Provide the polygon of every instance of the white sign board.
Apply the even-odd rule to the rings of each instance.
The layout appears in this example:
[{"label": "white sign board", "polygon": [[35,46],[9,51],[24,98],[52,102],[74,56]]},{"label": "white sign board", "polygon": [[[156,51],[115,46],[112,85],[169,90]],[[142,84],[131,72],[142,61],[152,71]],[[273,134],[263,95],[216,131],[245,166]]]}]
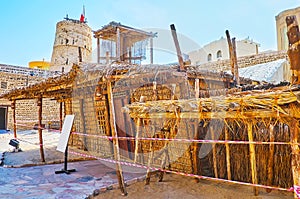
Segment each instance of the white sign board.
[{"label": "white sign board", "polygon": [[68,142],[70,134],[71,129],[73,124],[74,116],[75,115],[66,115],[62,128],[62,131],[59,140],[57,148],[58,151],[65,152]]}]

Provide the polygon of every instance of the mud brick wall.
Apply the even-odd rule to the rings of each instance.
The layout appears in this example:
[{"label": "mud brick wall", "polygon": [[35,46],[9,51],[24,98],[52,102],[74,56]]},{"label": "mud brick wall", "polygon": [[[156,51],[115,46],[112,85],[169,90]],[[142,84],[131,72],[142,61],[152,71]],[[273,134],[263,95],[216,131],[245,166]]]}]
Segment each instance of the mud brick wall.
[{"label": "mud brick wall", "polygon": [[[50,76],[57,75],[57,72],[48,71],[37,69],[32,69],[24,67],[14,66],[10,65],[0,64],[0,95],[10,91],[14,89],[23,87],[39,82],[44,79]],[[22,120],[22,126],[18,124],[17,129],[22,130],[30,128],[32,129],[35,123],[37,123],[37,113],[38,109],[36,105],[36,100],[22,100],[16,102],[16,119],[21,124]],[[59,104],[55,101],[45,99],[43,103],[43,123],[47,125],[47,122],[53,120],[59,120]],[[13,129],[13,116],[11,107],[11,102],[7,99],[1,99],[0,106],[7,108],[7,129]]]},{"label": "mud brick wall", "polygon": [[[101,124],[99,124],[99,120],[97,118],[98,109],[98,104],[94,100],[94,95],[86,95],[84,99],[73,99],[72,104],[72,113],[75,114],[74,123],[75,131],[86,134],[86,136],[78,135],[72,135],[70,138],[70,144],[75,147],[87,151],[91,154],[95,154],[99,157],[107,157],[112,156],[112,142],[108,139],[92,136],[87,135],[94,135],[105,136],[106,132],[101,130]],[[99,105],[104,105],[100,103]]]},{"label": "mud brick wall", "polygon": [[[20,100],[16,101],[16,112],[17,130],[28,130],[33,129],[34,125],[38,123],[38,111],[37,100],[33,99],[34,100]],[[43,113],[42,124],[45,124],[45,127],[48,128],[49,124],[55,122],[59,122],[60,118],[59,117],[59,103],[53,100],[47,99],[43,99]],[[13,113],[11,108],[8,108],[8,121],[7,128],[12,130],[13,128]]]}]

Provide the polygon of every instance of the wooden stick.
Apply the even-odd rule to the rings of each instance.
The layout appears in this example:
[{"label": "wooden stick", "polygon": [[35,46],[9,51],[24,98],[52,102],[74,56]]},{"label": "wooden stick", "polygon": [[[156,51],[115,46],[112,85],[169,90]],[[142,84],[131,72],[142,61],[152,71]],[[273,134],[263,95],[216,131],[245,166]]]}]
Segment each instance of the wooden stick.
[{"label": "wooden stick", "polygon": [[[193,174],[200,175],[201,175],[200,170],[200,161],[198,156],[199,152],[199,143],[193,142],[190,147],[191,147],[191,152],[192,168]],[[197,121],[193,122],[193,127],[194,127],[192,131],[189,131],[187,128],[187,135],[188,139],[191,139],[191,136],[189,136],[188,132],[191,132],[193,136],[192,139],[199,140],[200,138],[200,133],[199,124],[199,120],[195,120]],[[186,122],[185,121],[186,129],[189,124]],[[199,178],[195,178],[196,182],[199,182]]]},{"label": "wooden stick", "polygon": [[156,101],[157,99],[157,82],[155,81],[153,81],[153,97],[154,95],[153,101]]},{"label": "wooden stick", "polygon": [[150,144],[150,153],[148,159],[148,165],[146,177],[146,183],[144,184],[148,185],[150,182],[151,171],[150,168],[153,158],[154,153],[153,146],[153,142],[151,139]]},{"label": "wooden stick", "polygon": [[[273,172],[274,156],[274,144],[270,144],[269,147],[269,151],[268,168],[268,172],[267,185],[270,186],[272,185],[273,179]],[[269,128],[269,132],[270,142],[274,142],[275,141],[274,132],[274,125],[270,124]],[[266,189],[266,190],[268,193],[272,191],[272,189]]]},{"label": "wooden stick", "polygon": [[[253,184],[257,184],[258,180],[257,179],[257,175],[256,162],[255,147],[256,146],[252,143],[249,144],[250,154],[250,162],[251,166],[252,182]],[[252,124],[251,122],[247,122],[248,130],[248,138],[249,142],[253,142],[253,137]],[[253,187],[254,195],[256,196],[258,195],[258,191],[257,187]]]},{"label": "wooden stick", "polygon": [[234,71],[234,77],[236,81],[237,85],[240,85],[239,75],[238,68],[237,56],[236,49],[236,43],[235,38],[232,38],[232,41],[233,55]]},{"label": "wooden stick", "polygon": [[45,162],[45,158],[44,153],[43,144],[42,127],[42,97],[39,97],[37,103],[38,108],[39,106],[38,113],[38,132],[39,136],[40,152],[42,162]]},{"label": "wooden stick", "polygon": [[139,138],[138,140],[141,126],[141,119],[139,118],[137,118],[136,127],[135,143],[135,147],[134,158],[134,163],[138,162],[137,161],[137,160],[139,153],[138,155],[139,143]]},{"label": "wooden stick", "polygon": [[122,169],[120,162],[120,158],[119,143],[117,130],[116,125],[115,111],[114,108],[113,97],[111,81],[107,81],[107,88],[108,100],[110,116],[110,124],[111,128],[112,136],[116,138],[117,139],[113,139],[114,151],[114,157],[117,162],[116,165],[116,171],[120,188],[123,195],[127,195],[127,193],[123,176]]},{"label": "wooden stick", "polygon": [[[83,134],[87,134],[85,122],[84,106],[84,99],[80,99],[79,101],[80,111],[80,121],[82,125]],[[84,136],[83,141],[84,146],[83,147],[86,152],[87,150],[87,136]]]},{"label": "wooden stick", "polygon": [[150,64],[153,64],[153,39],[151,36],[150,41]]},{"label": "wooden stick", "polygon": [[171,85],[172,87],[171,100],[174,100],[175,98],[176,88],[176,84],[173,84]]},{"label": "wooden stick", "polygon": [[228,44],[229,50],[230,63],[231,67],[231,72],[233,76],[234,74],[234,55],[233,50],[232,41],[230,37],[229,31],[227,30],[225,31],[226,35]]},{"label": "wooden stick", "polygon": [[195,98],[199,98],[199,93],[200,95],[199,91],[200,93],[199,86],[199,80],[197,77],[195,80]]},{"label": "wooden stick", "polygon": [[17,134],[16,123],[16,110],[15,112],[16,106],[16,100],[12,100],[14,101],[12,102],[11,107],[13,111],[13,124],[14,134],[14,138],[17,138]]},{"label": "wooden stick", "polygon": [[100,55],[100,39],[98,36],[97,41],[97,62],[99,65],[100,62],[100,58],[101,60]]},{"label": "wooden stick", "polygon": [[116,53],[117,61],[121,61],[121,39],[120,30],[117,26],[117,34],[116,49]]},{"label": "wooden stick", "polygon": [[106,64],[108,65],[109,64],[110,56],[109,51],[106,51],[106,57],[105,55],[106,59]]},{"label": "wooden stick", "polygon": [[59,112],[60,122],[60,133],[62,131],[63,119],[63,102],[60,102]]},{"label": "wooden stick", "polygon": [[[230,156],[230,147],[228,143],[225,143],[226,154],[226,158],[227,172],[227,176],[228,180],[231,180],[231,171]],[[225,125],[224,129],[225,133],[225,140],[227,141],[229,140],[228,129]]]},{"label": "wooden stick", "polygon": [[295,188],[300,186],[300,151],[298,139],[299,133],[299,121],[293,118],[292,117],[291,128],[291,136],[290,141],[291,139],[292,158],[292,170],[293,174],[294,192],[294,199],[299,198],[297,195],[297,191]]},{"label": "wooden stick", "polygon": [[[212,143],[213,157],[213,162],[214,172],[215,178],[218,178],[218,174],[217,163],[217,159],[216,155],[217,157],[216,150],[216,144],[214,143]],[[214,132],[213,127],[210,127],[211,139],[214,140],[215,140]]]},{"label": "wooden stick", "polygon": [[172,24],[170,26],[172,34],[176,49],[177,53],[178,60],[180,67],[180,71],[184,71],[184,64],[181,51],[180,48],[180,46],[178,40],[176,31],[175,26],[176,25]]}]

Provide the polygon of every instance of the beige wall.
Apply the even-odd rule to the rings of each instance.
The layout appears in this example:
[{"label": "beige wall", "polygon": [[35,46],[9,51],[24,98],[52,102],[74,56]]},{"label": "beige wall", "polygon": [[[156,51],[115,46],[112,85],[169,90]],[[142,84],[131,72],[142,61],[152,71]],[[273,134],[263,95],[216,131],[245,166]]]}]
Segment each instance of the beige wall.
[{"label": "beige wall", "polygon": [[286,10],[281,12],[275,17],[276,21],[277,40],[277,47],[279,51],[282,50],[288,50],[288,46],[287,29],[286,22],[285,20],[287,16],[295,15],[297,19],[298,24],[299,24],[300,18],[300,7],[297,7],[297,8]]},{"label": "beige wall", "polygon": [[[214,61],[223,60],[229,59],[229,50],[227,40],[226,38],[222,38],[220,39],[212,42],[206,45],[202,48],[198,50],[188,53],[192,65],[196,65]],[[236,45],[237,55],[238,57],[257,54],[258,50],[259,44],[252,41],[248,39],[246,39],[242,40],[236,41]],[[220,51],[222,56],[220,57],[217,56],[218,52],[219,51]],[[211,59],[209,62],[208,57],[210,53],[211,55]]]}]

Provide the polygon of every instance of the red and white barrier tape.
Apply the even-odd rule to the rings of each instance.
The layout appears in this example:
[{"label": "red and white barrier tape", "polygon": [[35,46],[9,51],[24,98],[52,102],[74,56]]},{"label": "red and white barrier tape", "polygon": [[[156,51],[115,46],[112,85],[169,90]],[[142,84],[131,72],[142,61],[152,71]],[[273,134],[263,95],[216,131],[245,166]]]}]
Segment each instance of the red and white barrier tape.
[{"label": "red and white barrier tape", "polygon": [[[131,137],[119,137],[107,136],[91,134],[87,134],[76,132],[72,132],[72,134],[76,134],[77,135],[93,137],[107,139],[111,140],[115,139],[122,140],[139,140],[158,141],[168,141],[187,142],[207,143],[227,144],[225,143],[232,144],[261,144],[259,145],[267,144],[267,145],[271,144],[284,145],[289,145],[294,144],[296,143],[284,142],[272,142],[252,141],[240,141],[220,140],[204,140],[190,139],[170,138],[155,138],[137,137],[139,138]],[[300,143],[299,143],[295,145],[300,145]]]},{"label": "red and white barrier tape", "polygon": [[[47,130],[52,132],[55,133],[60,133],[60,130],[47,128],[37,127],[37,129]],[[34,128],[30,125],[28,125],[17,123],[16,124],[17,126],[28,127],[29,130],[32,130]]]}]

